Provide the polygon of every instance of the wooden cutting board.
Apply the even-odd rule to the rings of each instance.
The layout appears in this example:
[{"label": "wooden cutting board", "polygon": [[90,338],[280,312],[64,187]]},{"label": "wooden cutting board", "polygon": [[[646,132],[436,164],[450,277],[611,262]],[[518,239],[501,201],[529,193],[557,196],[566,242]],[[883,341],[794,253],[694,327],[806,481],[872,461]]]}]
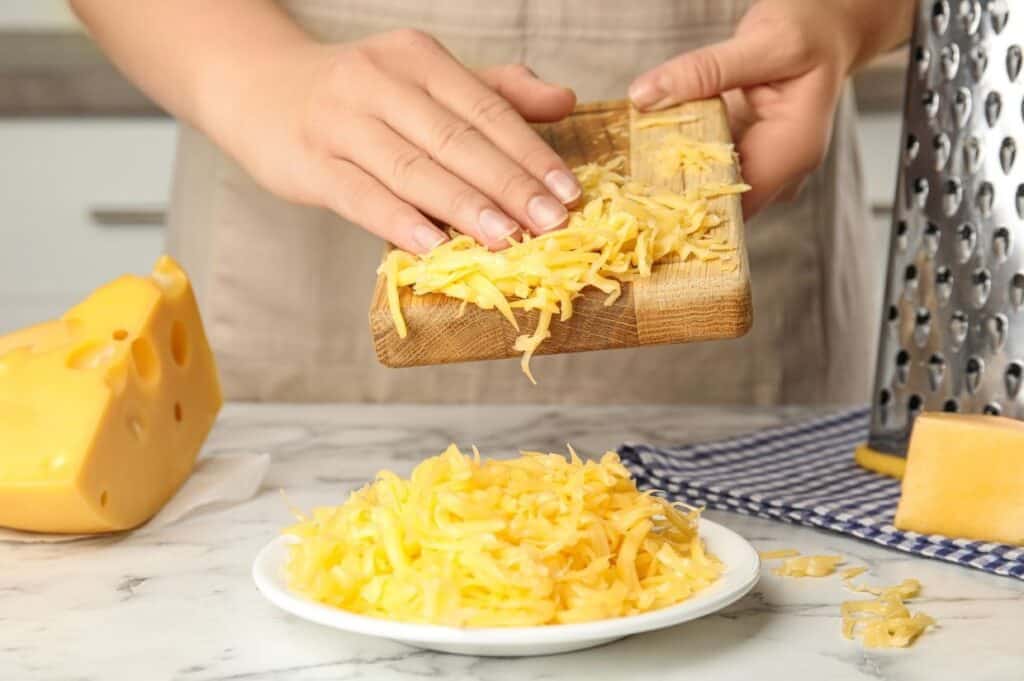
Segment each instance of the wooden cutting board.
[{"label": "wooden cutting board", "polygon": [[[605,306],[606,294],[589,287],[573,302],[574,314],[568,322],[551,321],[551,336],[539,346],[536,354],[551,354],[741,337],[750,329],[752,317],[748,259],[745,246],[739,195],[714,198],[710,205],[727,220],[718,229],[737,250],[737,265],[722,266],[719,262],[673,261],[669,258],[656,264],[649,278],[624,285],[622,295],[612,306]],[[738,168],[716,165],[706,172],[680,171],[665,175],[650,153],[644,153],[668,135],[680,133],[699,140],[732,142],[720,99],[695,102],[655,114],[639,114],[624,101],[583,104],[568,119],[536,128],[571,168],[591,161],[604,162],[618,155],[628,158],[630,172],[637,180],[677,191],[704,182],[736,182]],[[407,338],[398,338],[387,303],[384,275],[377,279],[370,310],[370,326],[379,362],[392,368],[520,356],[513,346],[518,333],[497,310],[482,310],[470,304],[460,318],[460,301],[438,294],[414,296],[407,287],[400,291],[400,301],[409,331]],[[674,114],[700,116],[695,122],[645,127],[637,124],[650,116],[663,117]],[[537,322],[537,311],[515,311],[522,332],[532,332]]]}]

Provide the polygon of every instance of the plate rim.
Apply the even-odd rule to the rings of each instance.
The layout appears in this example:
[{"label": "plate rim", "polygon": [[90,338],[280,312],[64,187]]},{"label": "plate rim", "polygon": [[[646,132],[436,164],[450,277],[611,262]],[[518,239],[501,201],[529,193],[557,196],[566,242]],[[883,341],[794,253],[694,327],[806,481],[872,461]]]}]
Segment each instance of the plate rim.
[{"label": "plate rim", "polygon": [[496,627],[462,628],[443,625],[401,622],[352,613],[291,592],[280,577],[275,578],[270,571],[280,570],[283,551],[290,539],[284,535],[276,537],[261,548],[252,565],[251,574],[257,588],[264,597],[277,607],[296,617],[348,632],[400,641],[413,641],[426,644],[520,646],[534,640],[547,644],[580,642],[621,637],[669,627],[709,615],[733,604],[752,590],[760,578],[760,557],[752,545],[736,532],[718,523],[702,518],[698,530],[709,546],[721,542],[732,542],[746,553],[746,560],[726,565],[725,577],[735,584],[725,593],[715,593],[716,584],[681,603],[645,613],[579,623],[542,625],[525,627]]}]

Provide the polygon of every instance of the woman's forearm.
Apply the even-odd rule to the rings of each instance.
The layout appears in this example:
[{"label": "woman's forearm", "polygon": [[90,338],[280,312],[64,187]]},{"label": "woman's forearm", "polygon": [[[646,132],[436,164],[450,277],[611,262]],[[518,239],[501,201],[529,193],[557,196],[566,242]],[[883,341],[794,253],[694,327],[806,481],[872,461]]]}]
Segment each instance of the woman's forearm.
[{"label": "woman's forearm", "polygon": [[248,100],[247,93],[261,79],[270,78],[293,51],[311,45],[313,41],[271,0],[177,0],[170,2],[163,0],[70,0],[70,4],[95,39],[125,74],[168,111],[217,139],[228,135],[232,125],[226,122],[239,113],[231,111],[233,105]]}]

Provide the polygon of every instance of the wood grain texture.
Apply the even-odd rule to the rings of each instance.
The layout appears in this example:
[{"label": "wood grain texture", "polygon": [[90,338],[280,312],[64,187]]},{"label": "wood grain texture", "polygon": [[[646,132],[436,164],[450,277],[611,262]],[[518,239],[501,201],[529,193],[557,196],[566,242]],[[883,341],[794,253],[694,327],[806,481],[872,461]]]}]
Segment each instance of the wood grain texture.
[{"label": "wood grain texture", "polygon": [[[623,295],[611,306],[604,305],[606,294],[590,288],[574,301],[574,315],[568,322],[551,321],[551,337],[539,346],[536,354],[550,354],[739,337],[748,331],[752,321],[748,264],[739,196],[714,198],[711,206],[728,220],[718,229],[737,250],[737,262],[730,268],[717,263],[660,261],[648,279],[623,285]],[[650,153],[667,135],[680,132],[696,139],[727,142],[731,140],[722,103],[716,99],[690,103],[658,115],[698,116],[698,121],[665,126],[637,127],[636,122],[644,118],[624,102],[601,102],[583,105],[564,121],[536,128],[571,167],[621,156],[628,157],[631,175],[643,181],[677,191],[701,182],[734,182],[738,176],[737,168],[717,166],[704,173],[663,172]],[[379,361],[386,366],[399,367],[517,357],[513,344],[518,334],[532,332],[537,322],[537,312],[515,311],[521,332],[517,332],[496,310],[484,311],[470,304],[460,318],[460,302],[438,294],[415,297],[407,287],[399,294],[409,333],[405,340],[397,336],[387,304],[384,277],[379,275],[371,303],[369,323]]]}]

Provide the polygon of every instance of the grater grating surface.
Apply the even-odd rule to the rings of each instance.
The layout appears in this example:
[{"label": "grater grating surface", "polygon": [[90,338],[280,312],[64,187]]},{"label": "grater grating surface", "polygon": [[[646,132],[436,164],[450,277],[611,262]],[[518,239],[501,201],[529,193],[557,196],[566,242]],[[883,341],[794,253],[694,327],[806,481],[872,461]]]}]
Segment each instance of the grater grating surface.
[{"label": "grater grating surface", "polygon": [[1024,205],[1024,76],[1021,72],[1024,41],[1024,0],[924,0],[919,3],[907,79],[901,156],[894,210],[869,442],[874,451],[904,455],[913,418],[924,409],[998,414],[1024,419]]}]

